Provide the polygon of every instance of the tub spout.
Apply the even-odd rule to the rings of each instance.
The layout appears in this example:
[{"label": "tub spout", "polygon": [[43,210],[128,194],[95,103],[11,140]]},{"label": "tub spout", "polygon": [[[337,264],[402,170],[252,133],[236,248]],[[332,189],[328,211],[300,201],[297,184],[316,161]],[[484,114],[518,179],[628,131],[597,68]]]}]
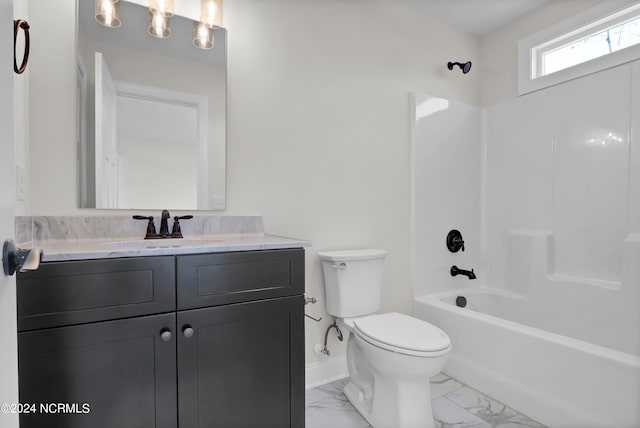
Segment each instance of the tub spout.
[{"label": "tub spout", "polygon": [[467,270],[461,269],[454,265],[455,266],[452,266],[450,270],[451,276],[462,275],[463,275],[467,276],[469,280],[475,279],[477,278],[475,274],[473,269],[469,270]]}]

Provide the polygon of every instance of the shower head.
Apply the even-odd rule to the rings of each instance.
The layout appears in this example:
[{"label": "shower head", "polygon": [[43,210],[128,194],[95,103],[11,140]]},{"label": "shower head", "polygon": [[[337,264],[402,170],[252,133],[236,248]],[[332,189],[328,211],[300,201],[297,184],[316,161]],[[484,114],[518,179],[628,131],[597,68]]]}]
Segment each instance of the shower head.
[{"label": "shower head", "polygon": [[468,61],[464,63],[456,62],[448,62],[447,66],[449,70],[453,70],[453,67],[457,65],[461,70],[462,70],[463,74],[467,74],[470,70],[472,65],[471,61]]}]

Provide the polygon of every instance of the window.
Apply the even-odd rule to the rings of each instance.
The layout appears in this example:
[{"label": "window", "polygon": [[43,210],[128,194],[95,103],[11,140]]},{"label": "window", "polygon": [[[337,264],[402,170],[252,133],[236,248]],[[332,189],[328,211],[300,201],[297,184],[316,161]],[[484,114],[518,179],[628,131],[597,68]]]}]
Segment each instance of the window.
[{"label": "window", "polygon": [[518,86],[520,95],[640,58],[640,3],[634,1],[632,5],[620,8],[620,1],[608,1],[579,15],[520,41],[519,46],[519,78]]}]

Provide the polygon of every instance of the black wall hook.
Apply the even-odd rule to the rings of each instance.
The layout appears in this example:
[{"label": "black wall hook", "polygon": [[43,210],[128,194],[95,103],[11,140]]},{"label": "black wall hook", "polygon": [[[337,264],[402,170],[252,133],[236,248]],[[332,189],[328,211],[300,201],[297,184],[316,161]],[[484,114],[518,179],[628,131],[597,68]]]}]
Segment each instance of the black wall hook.
[{"label": "black wall hook", "polygon": [[[29,32],[30,26],[27,21],[21,20],[14,20],[14,72],[18,74],[22,74],[26,69],[29,57],[30,49],[30,36]],[[17,59],[16,49],[18,34],[21,28],[24,31],[25,43],[24,51],[21,65],[18,68]]]}]

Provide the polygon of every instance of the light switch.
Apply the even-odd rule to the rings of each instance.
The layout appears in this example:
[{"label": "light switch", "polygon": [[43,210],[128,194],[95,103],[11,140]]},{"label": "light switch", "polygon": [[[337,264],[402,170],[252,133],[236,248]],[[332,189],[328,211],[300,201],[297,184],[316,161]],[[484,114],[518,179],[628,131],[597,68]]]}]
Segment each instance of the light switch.
[{"label": "light switch", "polygon": [[213,209],[216,210],[224,210],[225,208],[225,198],[220,196],[214,196],[213,199]]}]

